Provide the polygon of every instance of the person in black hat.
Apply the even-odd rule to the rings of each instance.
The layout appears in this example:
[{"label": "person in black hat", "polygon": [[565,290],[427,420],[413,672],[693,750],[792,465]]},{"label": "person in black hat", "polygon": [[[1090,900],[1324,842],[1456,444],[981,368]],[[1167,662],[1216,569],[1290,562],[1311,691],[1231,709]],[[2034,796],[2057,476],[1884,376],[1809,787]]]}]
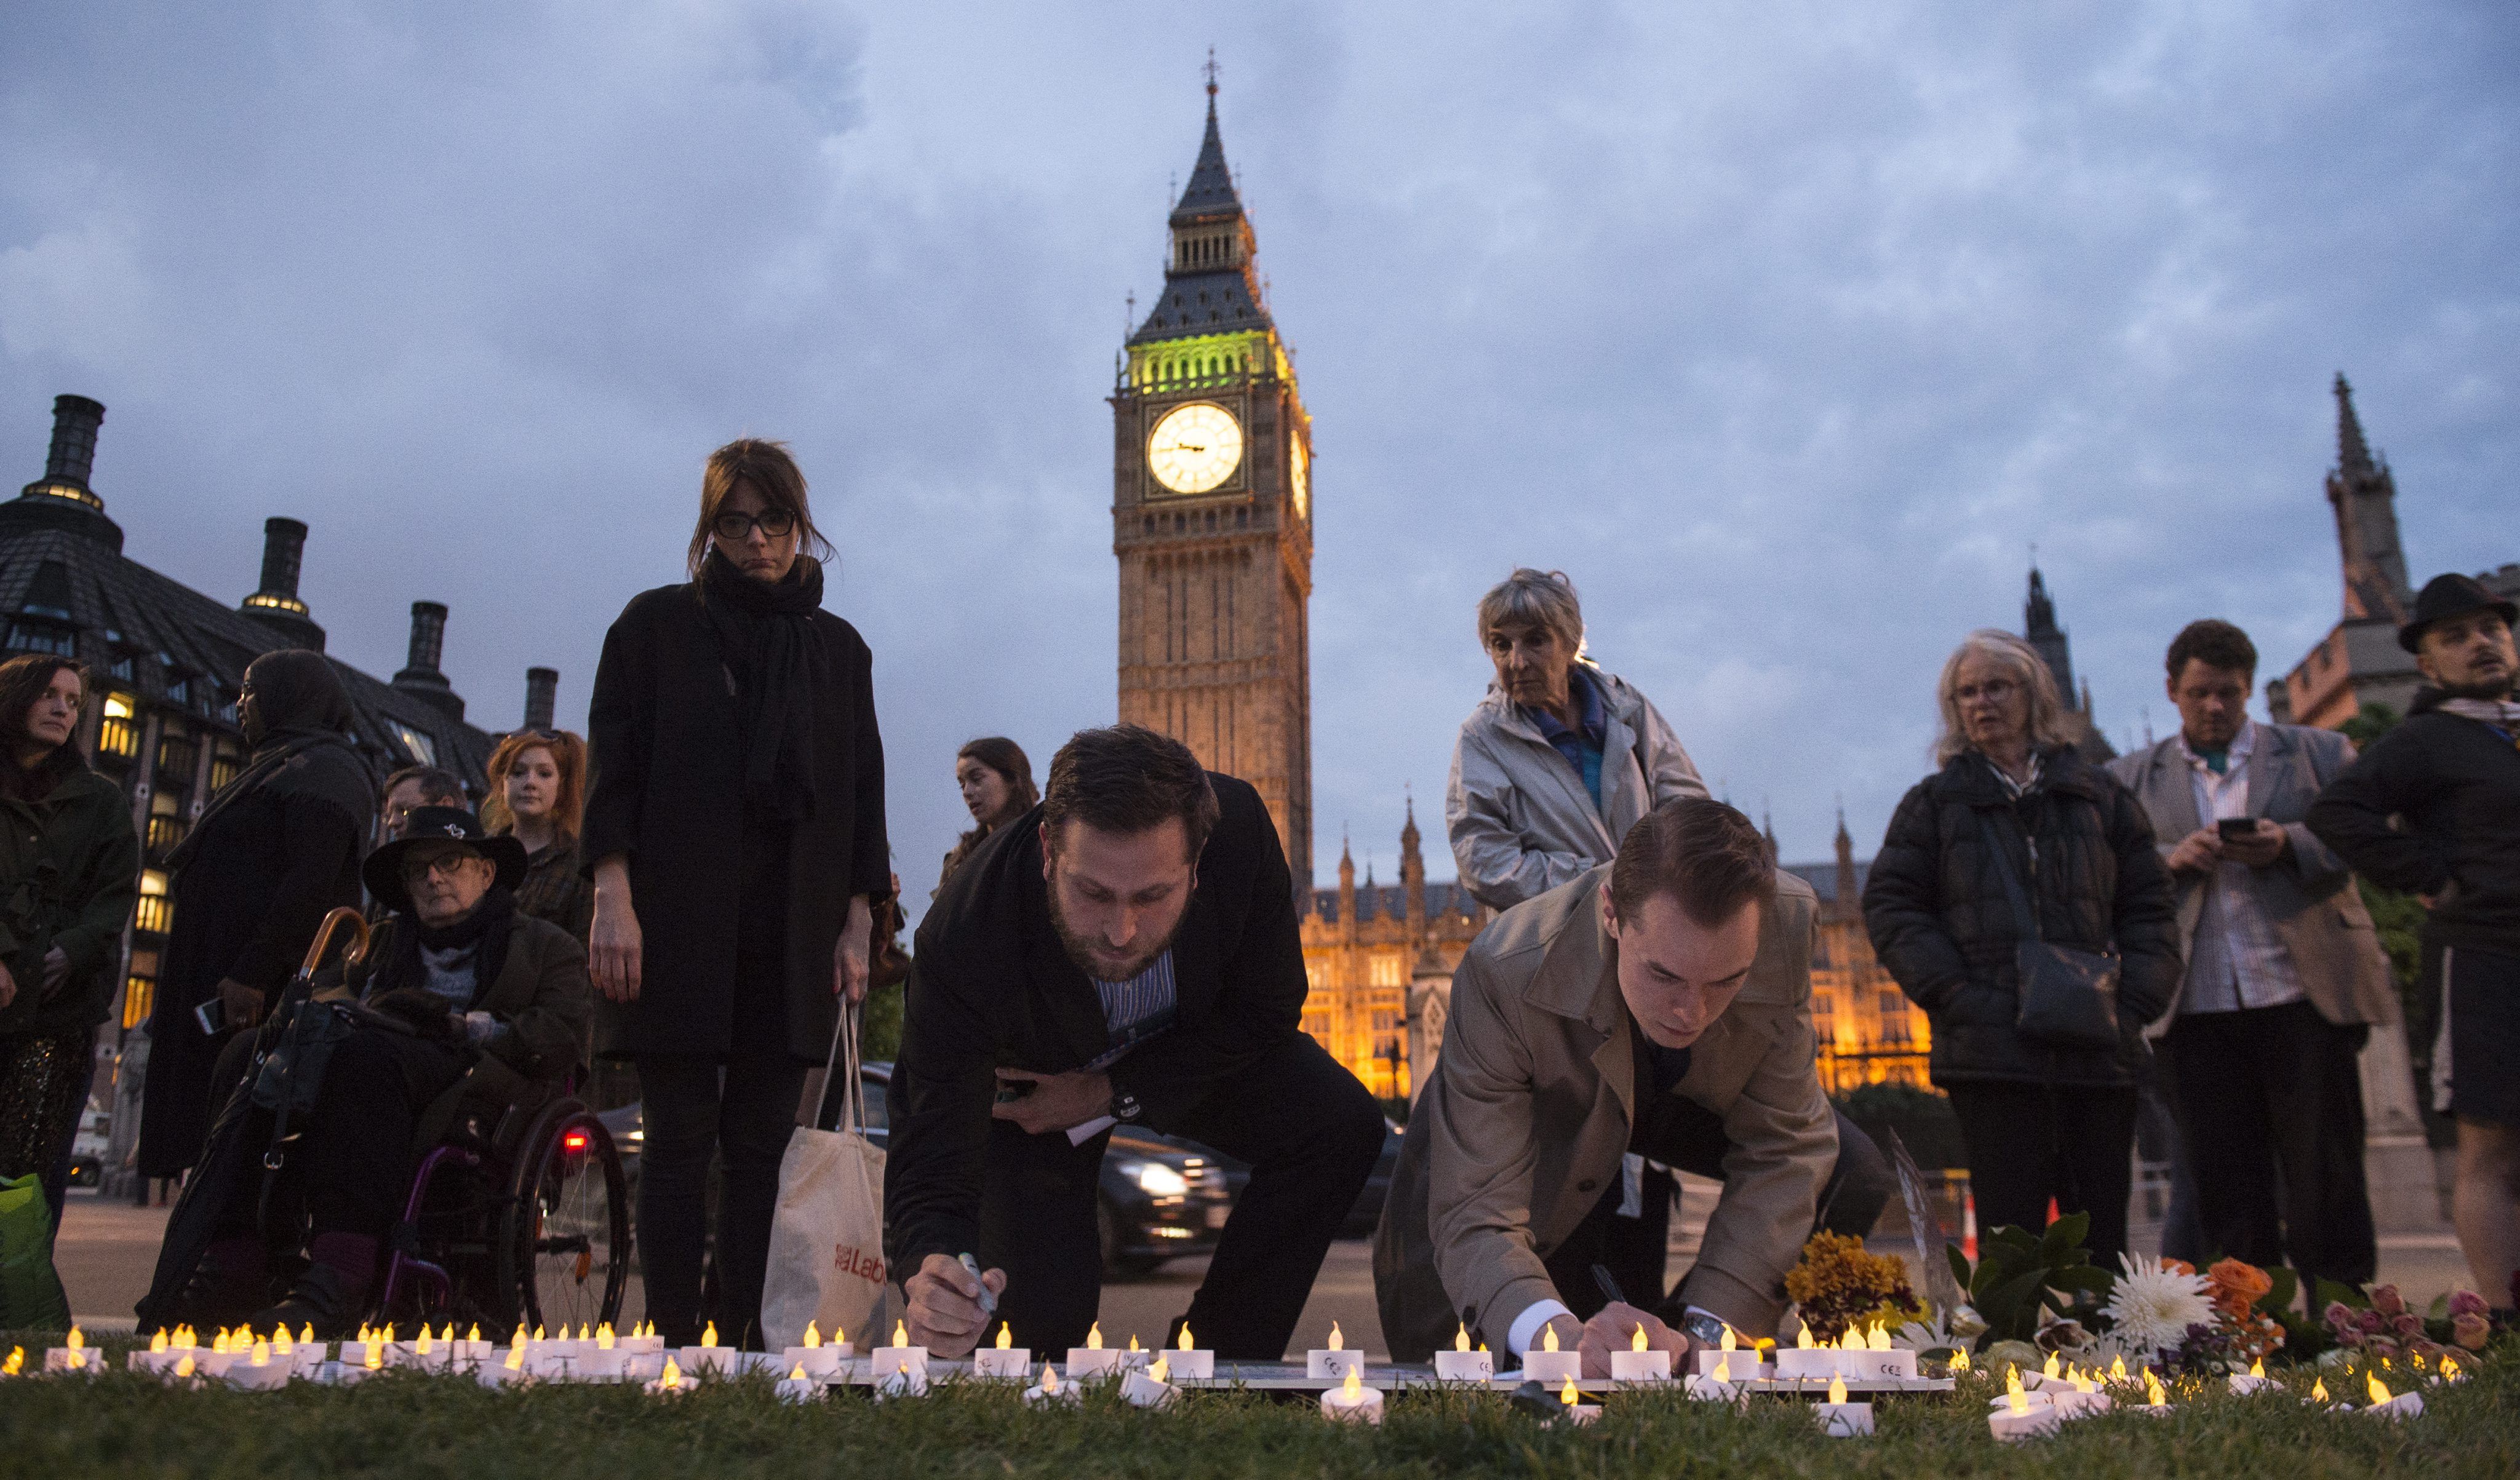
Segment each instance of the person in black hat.
[{"label": "person in black hat", "polygon": [[2432,1064],[2436,1107],[2456,1121],[2457,1156],[2452,1212],[2463,1252],[2481,1292],[2498,1306],[2520,1303],[2513,1277],[2520,1272],[2520,708],[2512,693],[2520,665],[2511,629],[2520,608],[2468,576],[2439,575],[2425,586],[2399,637],[2427,682],[2410,702],[2409,715],[2335,780],[2307,814],[2307,827],[2357,871],[2382,885],[2416,895],[2426,907],[2426,959],[2436,963],[2441,1012]]},{"label": "person in black hat", "polygon": [[[583,949],[564,929],[516,911],[514,889],[526,871],[526,850],[515,838],[489,836],[472,812],[452,807],[422,807],[411,811],[399,835],[371,853],[361,871],[370,892],[393,911],[358,966],[317,976],[317,996],[355,998],[368,1011],[332,1052],[314,1111],[290,1125],[304,1134],[288,1161],[300,1183],[309,1233],[308,1263],[284,1299],[271,1306],[270,1259],[276,1229],[254,1230],[254,1195],[230,1209],[186,1298],[186,1319],[223,1326],[241,1310],[254,1328],[314,1326],[319,1335],[347,1333],[365,1313],[382,1247],[408,1187],[417,1155],[466,1119],[491,1133],[508,1105],[547,1096],[579,1061],[594,1001]],[[240,1143],[258,1155],[267,1137],[247,1136]]]}]

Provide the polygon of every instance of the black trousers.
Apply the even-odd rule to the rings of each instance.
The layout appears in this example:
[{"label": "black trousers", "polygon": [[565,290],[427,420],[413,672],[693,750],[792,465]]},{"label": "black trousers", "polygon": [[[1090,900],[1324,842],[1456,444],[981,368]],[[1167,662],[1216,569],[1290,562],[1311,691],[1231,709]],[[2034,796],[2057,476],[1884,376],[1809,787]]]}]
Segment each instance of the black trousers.
[{"label": "black trousers", "polygon": [[2089,1213],[2087,1243],[2092,1265],[2114,1271],[2125,1249],[2138,1094],[2134,1088],[2094,1088],[2004,1082],[1961,1082],[1944,1085],[1962,1134],[1980,1231],[2010,1226],[2041,1232],[2051,1197],[2062,1214]]},{"label": "black trousers", "polygon": [[[1544,1263],[1560,1298],[1580,1320],[1589,1319],[1608,1302],[1591,1271],[1597,1263],[1608,1271],[1632,1305],[1658,1312],[1666,1305],[1665,1276],[1672,1177],[1646,1169],[1642,1218],[1621,1217],[1623,1179],[1612,1177],[1600,1202]],[[1889,1162],[1864,1131],[1838,1113],[1839,1157],[1820,1196],[1815,1229],[1861,1237],[1868,1235],[1898,1186]],[[1631,1142],[1633,1150],[1690,1174],[1721,1179],[1731,1144],[1717,1113],[1676,1096],[1664,1096],[1660,1104],[1649,1107]]]},{"label": "black trousers", "polygon": [[[311,1234],[351,1233],[383,1240],[401,1216],[415,1165],[411,1144],[422,1110],[466,1074],[471,1055],[455,1047],[374,1026],[359,1026],[332,1049],[312,1115],[292,1115],[285,1180],[303,1206]],[[258,1165],[249,1167],[217,1223],[223,1235],[252,1231],[263,1180]],[[263,1128],[242,1138],[243,1153],[257,1158],[268,1142],[269,1111],[255,1110]]]},{"label": "black trousers", "polygon": [[[637,1208],[641,1259],[648,1315],[668,1346],[698,1343],[704,1323],[715,1323],[722,1343],[756,1349],[760,1346],[759,1313],[781,1163],[794,1126],[808,1065],[783,1054],[729,1059],[689,1055],[642,1055],[635,1060],[642,1092],[643,1140]],[[713,1305],[704,1298],[704,1268],[708,1254],[708,1176],[713,1157],[723,1161],[715,1244],[717,1297]]]},{"label": "black trousers", "polygon": [[[1192,1139],[1253,1167],[1186,1317],[1199,1344],[1229,1359],[1275,1361],[1283,1357],[1326,1252],[1380,1153],[1385,1129],[1378,1107],[1361,1083],[1309,1036],[1282,1039],[1251,1064],[1224,1078],[1189,1112],[1147,1124],[1152,1129]],[[991,1124],[977,1260],[1009,1276],[1000,1310],[1016,1345],[1056,1353],[1084,1343],[1098,1312],[1102,1278],[1097,1188],[1108,1133],[1071,1146],[1063,1131],[1028,1136],[1009,1120]]]},{"label": "black trousers", "polygon": [[2182,1015],[2168,1032],[2186,1154],[2194,1173],[2205,1249],[2268,1268],[2287,1262],[2309,1277],[2367,1285],[2376,1272],[2376,1243],[2363,1165],[2364,1124],[2358,1057],[2368,1029],[2328,1023],[2308,1002],[2276,1007]]}]

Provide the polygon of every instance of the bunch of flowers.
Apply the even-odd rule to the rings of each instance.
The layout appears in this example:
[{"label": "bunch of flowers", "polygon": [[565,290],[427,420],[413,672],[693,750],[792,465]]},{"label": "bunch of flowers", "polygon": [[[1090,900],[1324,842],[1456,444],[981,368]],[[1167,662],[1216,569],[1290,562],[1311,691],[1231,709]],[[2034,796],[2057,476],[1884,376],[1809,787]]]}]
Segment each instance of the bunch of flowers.
[{"label": "bunch of flowers", "polygon": [[[2443,1348],[2427,1334],[2423,1318],[2408,1308],[2395,1284],[2374,1287],[2368,1308],[2358,1312],[2342,1302],[2330,1302],[2322,1317],[2338,1347],[2372,1357],[2394,1358],[2409,1354],[2437,1359]],[[2461,1332],[2458,1315],[2452,1315],[2453,1333]],[[2483,1302],[2467,1292],[2460,1292],[2480,1307]],[[2481,1309],[2472,1314],[2481,1322]],[[2453,1311],[2465,1309],[2453,1303]]]},{"label": "bunch of flowers", "polygon": [[2138,1359],[2146,1352],[2168,1352],[2181,1349],[2195,1339],[2195,1327],[2213,1337],[2217,1323],[2217,1310],[2209,1297],[2210,1283],[2183,1261],[2121,1254],[2124,1276],[2115,1282],[2105,1309],[2114,1346]]},{"label": "bunch of flowers", "polygon": [[1804,1246],[1799,1262],[1785,1277],[1786,1291],[1817,1340],[1834,1341],[1851,1326],[1868,1327],[1877,1320],[1894,1330],[1925,1310],[1911,1287],[1904,1264],[1895,1257],[1869,1254],[1860,1238],[1823,1232],[1815,1233]]},{"label": "bunch of flowers", "polygon": [[2236,1259],[2226,1258],[2210,1268],[2206,1276],[2209,1300],[2216,1314],[2217,1326],[2243,1364],[2265,1358],[2285,1343],[2285,1332],[2273,1317],[2256,1309],[2257,1302],[2272,1290],[2272,1279],[2265,1271]]},{"label": "bunch of flowers", "polygon": [[[2482,1296],[2472,1291],[2460,1290],[2450,1294],[2448,1306],[2452,1339],[2460,1347],[2472,1351],[2482,1351],[2492,1333],[2487,1305]],[[2520,1287],[2520,1275],[2515,1275],[2515,1287]]]}]

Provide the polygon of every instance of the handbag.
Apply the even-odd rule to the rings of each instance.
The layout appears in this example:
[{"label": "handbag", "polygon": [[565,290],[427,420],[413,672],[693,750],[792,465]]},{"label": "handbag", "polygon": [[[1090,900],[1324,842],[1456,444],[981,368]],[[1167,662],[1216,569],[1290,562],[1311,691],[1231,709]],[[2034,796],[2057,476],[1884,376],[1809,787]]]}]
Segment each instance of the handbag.
[{"label": "handbag", "polygon": [[[2046,942],[2034,908],[1986,812],[1978,812],[1977,821],[2007,896],[2016,923],[2016,1030],[2026,1038],[2059,1048],[2088,1049],[2115,1048],[2120,1038],[2116,1002],[2120,967],[2119,957]],[[2028,838],[2032,884],[2035,888],[2037,854],[2035,838]]]},{"label": "handbag", "polygon": [[828,1342],[855,1332],[879,1345],[882,1333],[875,1329],[886,1288],[882,1241],[882,1189],[885,1153],[868,1139],[857,1023],[849,1004],[841,1004],[824,1078],[844,1071],[840,1122],[835,1130],[820,1130],[815,1111],[802,1112],[783,1157],[761,1306],[762,1344],[771,1352],[799,1344],[810,1321]]}]

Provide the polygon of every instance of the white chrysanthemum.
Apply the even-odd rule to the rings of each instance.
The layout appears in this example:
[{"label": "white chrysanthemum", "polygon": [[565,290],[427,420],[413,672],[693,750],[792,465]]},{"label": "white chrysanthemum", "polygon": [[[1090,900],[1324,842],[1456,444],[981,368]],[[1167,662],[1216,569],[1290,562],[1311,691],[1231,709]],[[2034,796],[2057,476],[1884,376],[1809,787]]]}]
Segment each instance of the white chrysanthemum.
[{"label": "white chrysanthemum", "polygon": [[2159,1260],[2121,1254],[2125,1274],[2118,1279],[2106,1308],[2116,1342],[2131,1351],[2158,1351],[2178,1346],[2191,1324],[2211,1324],[2214,1319],[2205,1277],[2169,1271]]}]

